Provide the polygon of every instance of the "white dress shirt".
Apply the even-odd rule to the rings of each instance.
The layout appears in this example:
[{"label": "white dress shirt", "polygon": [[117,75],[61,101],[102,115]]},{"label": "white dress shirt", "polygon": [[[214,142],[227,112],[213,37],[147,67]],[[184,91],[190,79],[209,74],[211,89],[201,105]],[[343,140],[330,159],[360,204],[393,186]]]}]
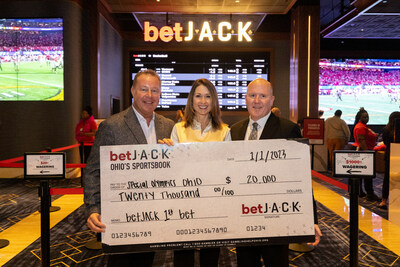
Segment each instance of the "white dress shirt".
[{"label": "white dress shirt", "polygon": [[154,111],[152,118],[150,122],[150,125],[147,124],[147,120],[138,112],[137,111],[132,105],[133,110],[135,113],[138,119],[143,132],[146,138],[148,144],[157,144],[157,139],[156,134],[154,120],[154,116],[155,118]]},{"label": "white dress shirt", "polygon": [[249,137],[253,127],[253,123],[255,122],[258,124],[257,131],[257,140],[259,140],[264,128],[267,121],[270,116],[271,112],[270,111],[267,115],[257,121],[252,120],[250,116],[249,121],[249,123],[247,127],[245,138],[244,140],[249,140]]}]

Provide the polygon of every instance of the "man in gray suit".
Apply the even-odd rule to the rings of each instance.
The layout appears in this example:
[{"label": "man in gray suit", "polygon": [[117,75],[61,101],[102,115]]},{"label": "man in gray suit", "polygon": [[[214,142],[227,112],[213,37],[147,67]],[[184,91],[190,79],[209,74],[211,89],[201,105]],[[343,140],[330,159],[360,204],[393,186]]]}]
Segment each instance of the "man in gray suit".
[{"label": "man in gray suit", "polygon": [[[301,138],[301,133],[298,125],[290,121],[280,117],[275,116],[271,111],[275,97],[274,97],[272,87],[270,83],[264,79],[258,78],[248,85],[247,93],[245,98],[247,107],[250,117],[232,125],[231,130],[231,134],[232,140],[251,140],[287,138]],[[249,266],[256,267],[262,267],[261,258],[263,258],[264,266],[285,267],[289,266],[289,249],[287,244],[281,245],[267,245],[243,247],[237,247],[237,259],[238,267],[245,267]],[[312,245],[318,245],[322,234],[318,226],[316,207],[314,202],[315,241]]]},{"label": "man in gray suit", "polygon": [[[94,143],[90,155],[88,159],[84,177],[84,200],[86,208],[87,222],[88,227],[93,231],[97,233],[105,231],[106,226],[101,222],[100,207],[100,146],[111,145],[150,144],[157,144],[157,140],[170,137],[171,132],[174,125],[173,121],[155,113],[154,112],[159,102],[161,91],[161,82],[160,78],[156,72],[152,70],[147,70],[137,73],[133,81],[131,91],[134,101],[132,107],[112,116],[108,119],[101,123],[96,134]],[[137,253],[135,254],[111,255],[107,266],[151,266],[154,257],[154,253]]]}]

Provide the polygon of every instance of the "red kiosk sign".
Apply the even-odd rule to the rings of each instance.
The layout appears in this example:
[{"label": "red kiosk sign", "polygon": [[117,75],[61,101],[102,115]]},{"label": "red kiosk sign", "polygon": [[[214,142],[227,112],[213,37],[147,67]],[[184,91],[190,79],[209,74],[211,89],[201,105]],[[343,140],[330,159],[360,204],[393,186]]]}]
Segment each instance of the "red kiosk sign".
[{"label": "red kiosk sign", "polygon": [[306,118],[304,121],[303,137],[309,139],[309,144],[316,144],[320,145],[324,144],[324,120],[322,119],[313,119]]}]

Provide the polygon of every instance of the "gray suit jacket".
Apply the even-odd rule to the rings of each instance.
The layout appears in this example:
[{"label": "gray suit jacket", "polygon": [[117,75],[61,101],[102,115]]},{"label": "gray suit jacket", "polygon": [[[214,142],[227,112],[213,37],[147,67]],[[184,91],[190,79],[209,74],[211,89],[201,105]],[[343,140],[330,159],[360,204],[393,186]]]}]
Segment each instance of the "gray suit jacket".
[{"label": "gray suit jacket", "polygon": [[[100,146],[113,145],[146,144],[147,144],[147,141],[137,118],[131,106],[129,108],[119,113],[112,116],[101,123],[96,133],[95,140],[88,159],[86,168],[84,172],[83,182],[84,186],[84,200],[86,208],[86,213],[87,217],[94,213],[100,213]],[[156,130],[156,135],[157,139],[169,138],[174,125],[173,121],[155,113],[155,117],[154,121]]]}]

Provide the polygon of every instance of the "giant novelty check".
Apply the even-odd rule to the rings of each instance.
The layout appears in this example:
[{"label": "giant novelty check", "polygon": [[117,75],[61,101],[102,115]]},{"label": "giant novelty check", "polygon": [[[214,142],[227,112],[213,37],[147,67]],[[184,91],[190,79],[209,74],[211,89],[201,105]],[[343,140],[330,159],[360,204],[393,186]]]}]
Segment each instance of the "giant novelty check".
[{"label": "giant novelty check", "polygon": [[312,241],[314,237],[312,188],[308,145],[299,141],[271,140],[178,144],[170,147],[163,145],[140,145],[106,146],[100,148],[101,162],[101,207],[102,221],[107,227],[102,237],[103,247],[106,252],[145,251],[170,249],[267,244],[279,244]]}]

